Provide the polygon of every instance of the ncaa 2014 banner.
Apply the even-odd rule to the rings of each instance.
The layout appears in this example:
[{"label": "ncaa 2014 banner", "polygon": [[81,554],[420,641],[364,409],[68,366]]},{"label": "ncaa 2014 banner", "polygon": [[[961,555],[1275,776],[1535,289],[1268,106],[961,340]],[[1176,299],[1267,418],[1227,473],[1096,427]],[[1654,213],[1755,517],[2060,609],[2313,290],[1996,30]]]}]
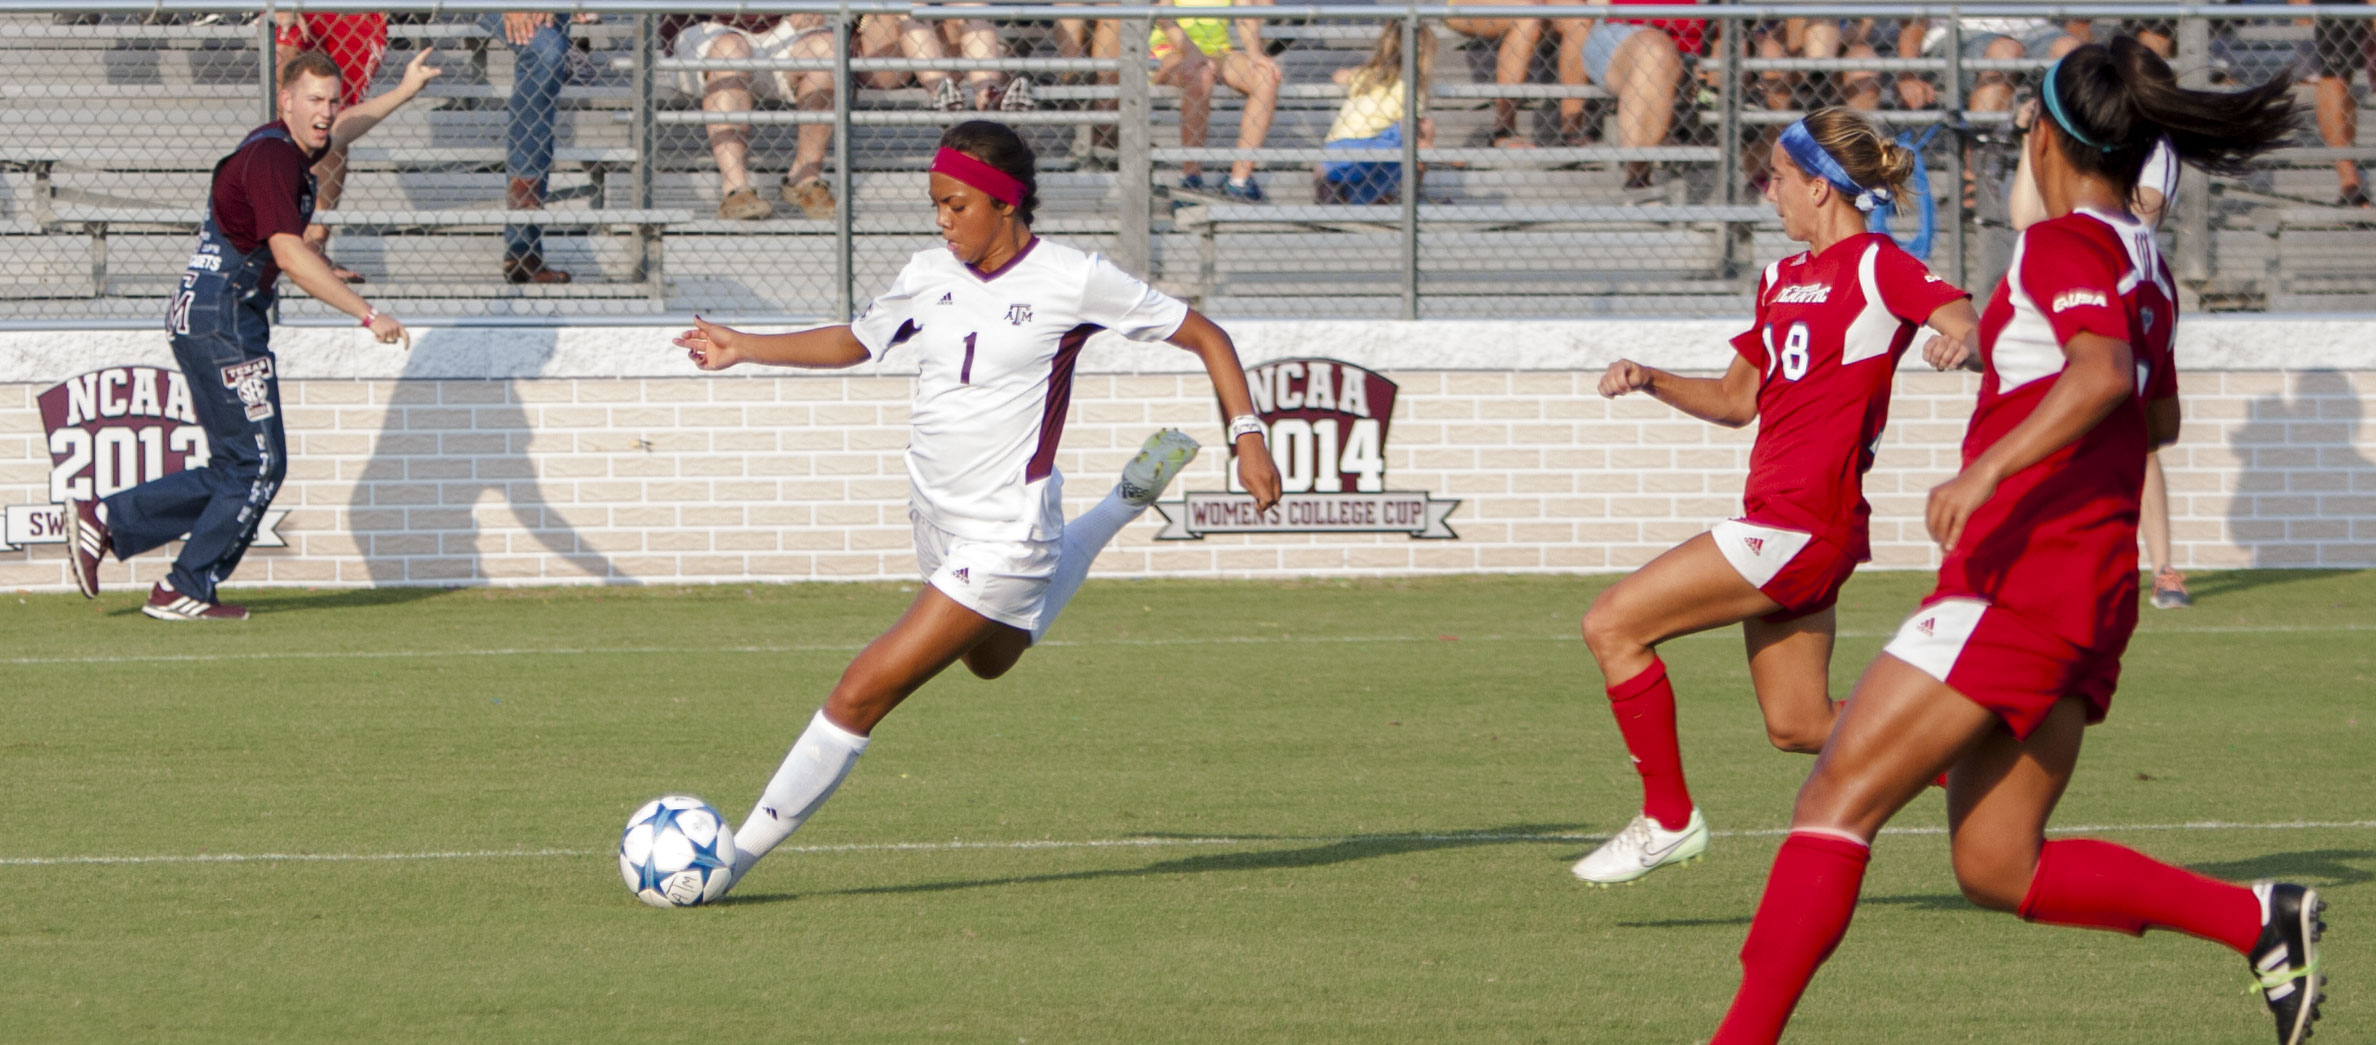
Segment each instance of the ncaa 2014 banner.
[{"label": "ncaa 2014 banner", "polygon": [[[65,542],[65,502],[101,498],[160,477],[206,464],[211,452],[207,433],[196,417],[189,388],[180,371],[149,366],[123,366],[83,372],[43,391],[36,397],[52,462],[48,493],[50,503],[6,506],[4,528],[0,528],[0,551],[26,545]],[[274,529],[288,512],[268,510],[253,546],[270,548],[286,546]],[[242,375],[225,374],[227,384]]]},{"label": "ncaa 2014 banner", "polygon": [[1389,490],[1384,459],[1397,386],[1386,378],[1357,365],[1333,359],[1305,358],[1270,362],[1247,370],[1250,392],[1282,479],[1283,497],[1270,511],[1258,512],[1238,481],[1233,443],[1226,491],[1187,491],[1180,500],[1152,505],[1168,522],[1158,540],[1196,540],[1208,534],[1323,533],[1403,533],[1415,539],[1458,539],[1445,518],[1461,503],[1456,499],[1434,499],[1429,492]]}]

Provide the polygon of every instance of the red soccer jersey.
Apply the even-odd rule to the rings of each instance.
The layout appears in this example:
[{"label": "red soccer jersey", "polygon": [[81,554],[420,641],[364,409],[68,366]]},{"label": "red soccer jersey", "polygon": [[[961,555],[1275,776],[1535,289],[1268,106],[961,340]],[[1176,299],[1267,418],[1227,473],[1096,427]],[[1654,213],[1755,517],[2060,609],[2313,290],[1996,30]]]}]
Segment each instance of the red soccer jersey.
[{"label": "red soccer jersey", "polygon": [[2127,217],[2080,211],[2027,228],[2016,247],[2011,266],[1982,315],[1980,352],[1985,365],[1980,393],[1962,451],[1966,466],[2020,424],[2046,395],[2066,365],[2062,346],[2083,332],[2125,341],[2135,354],[2136,392],[2079,438],[2005,480],[1967,522],[1957,547],[1943,562],[1936,598],[1955,595],[1981,596],[2085,651],[2115,651],[2125,644],[2137,615],[2137,528],[2145,456],[2150,450],[2144,404],[2177,394],[2172,342],[2176,317],[2172,278],[2149,228]]},{"label": "red soccer jersey", "polygon": [[1861,477],[1873,464],[1873,448],[1884,426],[1896,365],[1923,322],[1939,308],[1969,295],[1939,278],[1883,234],[1867,233],[1838,242],[1819,255],[1808,251],[1774,263],[1762,276],[1756,301],[1756,326],[1731,340],[1736,351],[1764,374],[1758,397],[1759,427],[1744,495],[1745,521],[1811,533],[1833,542],[1860,561],[1870,557],[1866,525],[1871,511],[1861,492]]}]

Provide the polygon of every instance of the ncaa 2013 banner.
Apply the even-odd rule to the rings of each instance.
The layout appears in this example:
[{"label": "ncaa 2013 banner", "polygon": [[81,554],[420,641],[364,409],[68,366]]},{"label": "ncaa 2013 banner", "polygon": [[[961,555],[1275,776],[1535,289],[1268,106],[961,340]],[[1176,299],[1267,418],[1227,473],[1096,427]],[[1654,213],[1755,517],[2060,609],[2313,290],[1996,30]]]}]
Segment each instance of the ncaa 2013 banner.
[{"label": "ncaa 2013 banner", "polygon": [[[147,481],[206,464],[210,453],[208,435],[196,418],[190,391],[181,372],[149,366],[122,366],[90,371],[70,378],[38,394],[37,401],[52,462],[48,493],[50,503],[6,506],[0,549],[65,541],[65,502],[101,498]],[[274,509],[266,513],[253,546],[270,548],[286,546],[274,528],[288,513]],[[226,372],[227,387],[253,376]]]},{"label": "ncaa 2013 banner", "polygon": [[1273,361],[1246,371],[1255,410],[1266,429],[1267,440],[1282,478],[1283,496],[1268,512],[1258,512],[1238,481],[1234,459],[1224,470],[1230,490],[1185,492],[1181,500],[1152,505],[1170,524],[1157,536],[1163,540],[1194,540],[1213,533],[1402,533],[1416,539],[1458,539],[1445,520],[1460,502],[1456,499],[1434,499],[1429,492],[1390,490],[1384,458],[1397,388],[1389,379],[1354,364],[1332,359],[1304,358]]}]

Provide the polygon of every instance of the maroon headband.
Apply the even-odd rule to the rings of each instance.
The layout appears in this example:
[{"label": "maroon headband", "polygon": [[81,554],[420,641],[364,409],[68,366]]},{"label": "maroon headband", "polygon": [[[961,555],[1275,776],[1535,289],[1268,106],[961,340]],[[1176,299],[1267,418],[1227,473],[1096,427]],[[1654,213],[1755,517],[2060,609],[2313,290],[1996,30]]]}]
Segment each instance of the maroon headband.
[{"label": "maroon headband", "polygon": [[931,172],[943,174],[983,192],[992,198],[1011,206],[1019,206],[1025,195],[1024,184],[1014,177],[975,157],[943,146],[936,154],[930,168]]}]

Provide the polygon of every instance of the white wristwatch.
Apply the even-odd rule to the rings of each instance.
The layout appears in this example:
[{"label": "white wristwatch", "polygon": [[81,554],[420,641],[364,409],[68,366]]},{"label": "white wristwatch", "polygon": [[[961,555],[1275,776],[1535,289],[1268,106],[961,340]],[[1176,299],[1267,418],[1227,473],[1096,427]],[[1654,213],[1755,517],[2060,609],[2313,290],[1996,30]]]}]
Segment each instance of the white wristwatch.
[{"label": "white wristwatch", "polygon": [[1233,443],[1239,438],[1247,434],[1266,435],[1266,427],[1256,415],[1247,414],[1234,417],[1230,420],[1228,428],[1228,438]]}]

